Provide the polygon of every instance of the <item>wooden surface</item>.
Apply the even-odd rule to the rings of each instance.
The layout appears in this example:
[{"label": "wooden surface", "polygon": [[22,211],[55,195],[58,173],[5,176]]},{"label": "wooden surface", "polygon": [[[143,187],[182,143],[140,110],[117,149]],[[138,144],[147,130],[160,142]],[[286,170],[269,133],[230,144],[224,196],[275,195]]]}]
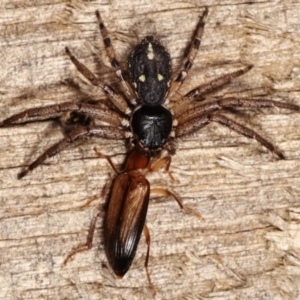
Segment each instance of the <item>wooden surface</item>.
[{"label": "wooden surface", "polygon": [[[300,299],[300,114],[273,108],[269,110],[228,112],[234,119],[255,129],[282,149],[287,159],[282,162],[257,143],[213,123],[190,137],[180,140],[170,169],[181,184],[173,184],[162,171],[148,176],[152,187],[167,187],[180,196],[184,204],[200,213],[206,220],[201,220],[180,211],[177,204],[170,198],[152,198],[147,219],[152,241],[149,268],[152,280],[157,290],[155,299]],[[173,59],[174,75],[180,68],[184,51],[205,4],[210,8],[200,52],[186,82],[180,91],[181,95],[200,84],[249,64],[255,64],[251,71],[209,97],[233,96],[264,97],[300,104],[300,4],[295,1],[198,1],[180,2],[171,0],[163,1],[45,1],[3,0],[1,6],[0,28],[1,54],[0,93],[0,119],[27,108],[73,100],[78,101],[105,99],[105,95],[83,81],[65,54],[63,47],[67,46],[101,78],[115,87],[117,82],[109,65],[98,30],[94,11],[99,9],[111,35],[112,41],[122,65],[126,68],[126,58],[136,43],[146,34],[155,34],[169,50]],[[92,139],[78,144],[61,153],[21,180],[17,180],[17,173],[64,134],[57,123],[49,121],[29,124],[0,130],[0,185],[1,189],[0,222],[0,299],[154,299],[149,289],[144,269],[146,246],[142,237],[133,266],[122,280],[115,279],[108,268],[103,249],[102,223],[97,227],[93,250],[76,255],[65,267],[61,264],[69,252],[78,245],[85,242],[90,221],[106,200],[100,199],[83,210],[79,207],[99,192],[113,173],[107,162],[96,157],[93,147],[110,156],[118,166],[124,161],[125,149],[123,142]]]}]

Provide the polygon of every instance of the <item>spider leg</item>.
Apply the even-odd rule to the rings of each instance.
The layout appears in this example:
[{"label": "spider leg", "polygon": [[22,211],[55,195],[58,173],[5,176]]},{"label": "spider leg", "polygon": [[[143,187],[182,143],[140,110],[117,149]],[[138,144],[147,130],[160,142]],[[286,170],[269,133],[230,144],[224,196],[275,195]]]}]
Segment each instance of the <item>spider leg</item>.
[{"label": "spider leg", "polygon": [[244,68],[221,76],[205,84],[203,84],[199,86],[192,90],[183,97],[173,105],[172,109],[174,112],[174,114],[178,114],[190,104],[192,100],[193,100],[198,96],[202,95],[202,94],[210,92],[228,83],[233,79],[238,77],[244,74],[250,70],[254,66],[250,65]]},{"label": "spider leg", "polygon": [[131,110],[128,105],[126,101],[108,85],[107,85],[97,78],[95,76],[85,65],[78,61],[78,60],[71,52],[68,47],[65,47],[66,54],[68,55],[75,66],[79,72],[95,86],[100,87],[110,98],[115,107],[116,107],[122,112],[127,115],[131,114]]},{"label": "spider leg", "polygon": [[[28,120],[37,120],[57,117],[66,112],[79,112],[84,113],[92,117],[116,126],[128,126],[129,124],[128,120],[122,117],[117,113],[111,110],[98,107],[94,105],[83,103],[64,102],[64,103],[45,106],[37,107],[23,111],[8,118],[0,122],[0,127],[2,127],[18,123],[25,122]],[[22,122],[16,122],[20,120]]]},{"label": "spider leg", "polygon": [[72,143],[79,138],[85,136],[95,136],[107,139],[124,139],[129,137],[130,133],[120,129],[114,127],[106,126],[78,126],[68,134],[68,136],[63,139],[49,148],[34,161],[18,175],[19,180],[41,164],[48,158],[54,156],[58,153],[66,148]]},{"label": "spider leg", "polygon": [[185,135],[190,134],[200,129],[206,125],[211,122],[216,122],[231,129],[232,130],[249,138],[255,139],[261,144],[275,154],[281,159],[285,158],[281,151],[276,148],[273,144],[268,141],[259,134],[253,130],[245,126],[238,123],[223,115],[219,114],[201,114],[203,115],[198,115],[198,117],[191,120],[178,125],[175,132],[177,138]]},{"label": "spider leg", "polygon": [[130,84],[125,80],[121,69],[118,61],[117,61],[114,49],[111,43],[111,40],[106,28],[101,18],[100,12],[97,9],[96,14],[100,31],[102,36],[106,51],[107,54],[109,58],[111,65],[114,69],[115,73],[121,84],[121,86],[126,96],[130,101],[131,103],[135,104],[136,102],[136,96]]},{"label": "spider leg", "polygon": [[168,97],[169,98],[171,98],[174,93],[179,89],[181,85],[184,81],[187,76],[188,72],[191,68],[193,64],[193,62],[196,56],[201,43],[201,39],[204,31],[205,21],[208,14],[208,8],[205,8],[205,9],[201,16],[196,28],[195,33],[191,42],[190,43],[189,48],[183,68],[174,82],[172,83]]},{"label": "spider leg", "polygon": [[229,97],[227,98],[223,98],[219,100],[213,101],[209,103],[198,105],[188,110],[183,114],[178,117],[177,118],[178,123],[183,123],[198,116],[203,114],[203,113],[207,114],[223,108],[237,107],[254,108],[264,108],[275,107],[287,109],[296,111],[300,111],[300,106],[294,104],[268,99],[261,99],[243,98]]}]

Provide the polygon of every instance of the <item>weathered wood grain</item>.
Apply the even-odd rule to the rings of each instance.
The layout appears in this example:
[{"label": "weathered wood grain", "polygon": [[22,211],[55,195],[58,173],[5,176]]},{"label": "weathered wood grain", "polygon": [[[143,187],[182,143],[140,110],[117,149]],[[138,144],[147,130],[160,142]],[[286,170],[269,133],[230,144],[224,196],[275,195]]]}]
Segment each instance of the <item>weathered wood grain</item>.
[{"label": "weathered wood grain", "polygon": [[[300,196],[300,115],[279,109],[270,110],[228,112],[234,119],[255,129],[282,149],[287,159],[280,161],[258,144],[213,123],[192,136],[179,141],[177,154],[173,158],[171,170],[180,183],[174,185],[162,171],[149,176],[152,186],[167,186],[178,195],[186,205],[201,213],[205,220],[181,213],[173,199],[152,197],[147,220],[152,240],[149,268],[152,280],[157,289],[156,299],[299,299],[300,295]],[[117,82],[109,65],[99,33],[94,12],[99,9],[107,26],[119,59],[126,68],[126,58],[136,43],[146,34],[156,34],[170,51],[173,61],[174,75],[180,68],[184,51],[205,4],[210,10],[201,49],[189,76],[179,93],[183,94],[202,82],[252,63],[255,67],[247,74],[210,96],[252,96],[269,98],[300,104],[300,20],[299,16],[300,4],[294,1],[277,2],[221,1],[200,1],[180,2],[172,1],[45,1],[3,0],[1,6],[0,28],[1,58],[0,87],[0,119],[30,107],[73,100],[78,101],[105,99],[105,95],[83,81],[65,54],[63,47],[67,46],[100,77],[116,87]],[[100,222],[92,251],[79,254],[64,267],[62,263],[67,254],[79,244],[85,242],[90,221],[105,201],[101,199],[83,210],[79,207],[99,192],[113,173],[106,161],[96,157],[93,148],[111,156],[114,162],[119,165],[124,161],[125,148],[122,142],[92,139],[66,150],[21,180],[17,180],[17,173],[50,145],[62,138],[63,134],[57,123],[48,121],[0,130],[0,287],[0,299],[152,299],[143,266],[147,247],[142,238],[133,266],[123,280],[114,279],[106,266]]]}]

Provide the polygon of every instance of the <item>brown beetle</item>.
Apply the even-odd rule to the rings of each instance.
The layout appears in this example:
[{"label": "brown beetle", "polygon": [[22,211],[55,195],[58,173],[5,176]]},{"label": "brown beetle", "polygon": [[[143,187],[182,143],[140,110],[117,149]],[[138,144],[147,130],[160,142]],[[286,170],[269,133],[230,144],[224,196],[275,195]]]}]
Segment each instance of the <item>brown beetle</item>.
[{"label": "brown beetle", "polygon": [[[149,283],[152,289],[155,290],[151,282],[150,276],[147,268],[148,264],[150,249],[150,233],[145,223],[149,202],[150,192],[166,196],[172,196],[177,202],[182,210],[187,212],[192,213],[201,218],[201,216],[185,207],[173,193],[166,189],[158,188],[150,190],[150,185],[145,176],[148,171],[155,171],[164,166],[172,180],[174,180],[172,176],[168,171],[171,160],[170,156],[154,159],[147,155],[143,155],[138,144],[130,153],[127,158],[124,170],[122,172],[118,172],[109,157],[103,155],[95,150],[98,156],[107,159],[117,174],[113,180],[104,222],[104,242],[106,255],[112,269],[118,278],[122,278],[129,269],[133,261],[142,232],[144,231],[147,244],[147,253],[145,261],[145,267]],[[86,244],[70,253],[65,260],[64,265],[76,253],[91,249],[97,218],[103,216],[103,212],[99,212],[95,217],[91,223]]]},{"label": "brown beetle", "polygon": [[[105,251],[109,262],[117,277],[123,277],[130,267],[138,245],[145,222],[148,208],[150,192],[150,185],[148,181],[139,169],[146,169],[149,162],[149,157],[141,156],[137,151],[133,151],[129,156],[126,164],[125,171],[117,175],[114,181],[109,200],[107,213],[106,213],[104,225],[104,235]],[[146,237],[149,248],[150,239]]]}]

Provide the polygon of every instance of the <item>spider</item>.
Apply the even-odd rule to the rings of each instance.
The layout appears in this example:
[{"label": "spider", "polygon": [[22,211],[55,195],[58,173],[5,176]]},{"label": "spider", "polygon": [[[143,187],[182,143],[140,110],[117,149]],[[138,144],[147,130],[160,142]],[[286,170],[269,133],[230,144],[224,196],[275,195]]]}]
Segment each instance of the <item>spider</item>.
[{"label": "spider", "polygon": [[249,107],[253,108],[276,107],[299,111],[299,106],[293,104],[264,99],[238,98],[233,97],[225,98],[203,104],[197,105],[190,109],[183,110],[196,98],[230,82],[234,78],[243,75],[251,69],[252,65],[231,73],[226,74],[207,83],[199,86],[189,92],[169,108],[169,100],[180,87],[186,78],[198,51],[204,30],[205,20],[208,14],[207,7],[201,16],[190,44],[188,53],[183,68],[175,80],[171,83],[171,59],[169,54],[163,46],[152,36],[148,36],[138,44],[128,59],[128,67],[130,82],[125,80],[106,28],[98,10],[96,13],[102,38],[111,64],[120,83],[122,90],[128,101],[111,87],[100,80],[72,54],[68,47],[65,48],[67,54],[80,73],[94,85],[102,89],[109,97],[115,109],[104,109],[91,104],[68,102],[29,109],[14,115],[0,122],[1,127],[8,126],[20,120],[42,117],[53,117],[66,112],[76,112],[86,114],[92,118],[101,120],[109,124],[108,126],[77,126],[62,140],[48,149],[18,175],[19,179],[23,177],[42,163],[49,157],[53,156],[64,149],[76,140],[84,136],[95,136],[107,139],[130,139],[131,144],[139,144],[144,154],[154,157],[160,154],[166,148],[171,155],[174,151],[172,142],[176,139],[195,132],[211,122],[216,122],[250,138],[256,139],[260,143],[283,160],[284,156],[275,146],[253,130],[242,125],[221,114],[215,112],[223,108],[238,107]]},{"label": "spider", "polygon": [[12,125],[20,121],[25,122],[31,119],[42,117],[46,118],[55,117],[67,112],[73,112],[82,113],[92,118],[106,122],[108,126],[98,125],[76,126],[66,137],[48,149],[18,175],[19,180],[45,161],[48,157],[52,157],[83,136],[94,136],[106,139],[128,139],[132,145],[138,144],[145,155],[153,157],[160,155],[165,149],[170,155],[174,154],[174,140],[193,133],[202,128],[210,122],[215,122],[227,127],[249,138],[255,139],[268,149],[277,155],[281,159],[285,158],[283,153],[270,142],[253,130],[217,112],[225,108],[237,107],[254,108],[276,107],[299,111],[300,107],[298,105],[265,99],[239,98],[232,97],[224,98],[203,104],[198,104],[189,109],[184,109],[192,104],[194,99],[199,98],[202,94],[210,92],[228,83],[233,79],[242,75],[249,71],[253,67],[251,65],[231,73],[226,74],[191,90],[175,103],[169,101],[185,80],[192,66],[200,45],[206,18],[209,13],[206,7],[196,27],[195,33],[190,43],[183,68],[175,80],[171,82],[171,58],[166,49],[152,36],[146,36],[135,48],[128,59],[128,67],[130,82],[126,80],[118,62],[106,28],[101,18],[99,11],[96,12],[100,30],[108,57],[117,77],[126,100],[110,86],[99,79],[71,53],[68,47],[64,49],[79,72],[94,85],[103,90],[109,97],[115,109],[104,109],[92,104],[68,102],[29,109],[14,115],[0,122],[1,127]]},{"label": "spider", "polygon": [[[124,175],[132,171],[132,178],[124,180],[128,184],[133,181],[136,175],[143,177],[139,169],[147,169],[150,161],[163,159],[167,172],[171,161],[171,157],[175,152],[174,142],[179,138],[196,132],[211,122],[215,122],[247,137],[255,139],[261,144],[280,158],[284,158],[284,154],[270,142],[255,131],[233,120],[222,114],[222,109],[236,107],[255,108],[276,107],[299,111],[300,107],[296,105],[268,99],[239,98],[233,97],[223,98],[205,103],[193,102],[202,95],[215,90],[252,69],[251,65],[219,77],[209,82],[198,86],[186,94],[177,102],[172,102],[172,97],[179,89],[187,77],[188,73],[192,66],[200,45],[208,12],[206,7],[200,18],[188,49],[183,67],[176,79],[172,81],[171,61],[170,55],[162,44],[152,36],[146,36],[134,49],[128,59],[129,82],[121,69],[106,28],[101,18],[99,11],[95,11],[106,52],[120,84],[122,93],[117,92],[98,78],[72,54],[68,47],[64,49],[79,72],[95,86],[103,90],[109,98],[113,107],[103,108],[93,104],[68,102],[29,109],[14,115],[2,121],[0,125],[2,127],[42,118],[56,117],[65,113],[76,112],[106,123],[105,125],[83,124],[75,126],[63,139],[49,148],[27,167],[19,173],[18,178],[22,178],[45,161],[48,157],[52,157],[80,138],[87,136],[94,136],[106,139],[122,139],[128,141],[131,146],[131,152],[126,161],[135,167],[126,166],[111,190],[118,189]],[[138,227],[138,236],[134,237],[135,248],[131,253],[131,259],[126,268],[117,273],[122,277],[129,268],[145,222],[146,214],[143,212],[143,220]],[[144,201],[149,195],[149,186],[143,181],[145,195],[137,197],[137,201]],[[121,190],[121,196],[116,196],[112,193],[110,198],[120,197],[127,202],[125,192]],[[88,241],[91,243],[95,224],[95,220],[91,227]],[[75,250],[67,258],[78,252],[83,250]],[[136,161],[148,161],[141,165]],[[164,191],[164,195],[171,195]]]}]

